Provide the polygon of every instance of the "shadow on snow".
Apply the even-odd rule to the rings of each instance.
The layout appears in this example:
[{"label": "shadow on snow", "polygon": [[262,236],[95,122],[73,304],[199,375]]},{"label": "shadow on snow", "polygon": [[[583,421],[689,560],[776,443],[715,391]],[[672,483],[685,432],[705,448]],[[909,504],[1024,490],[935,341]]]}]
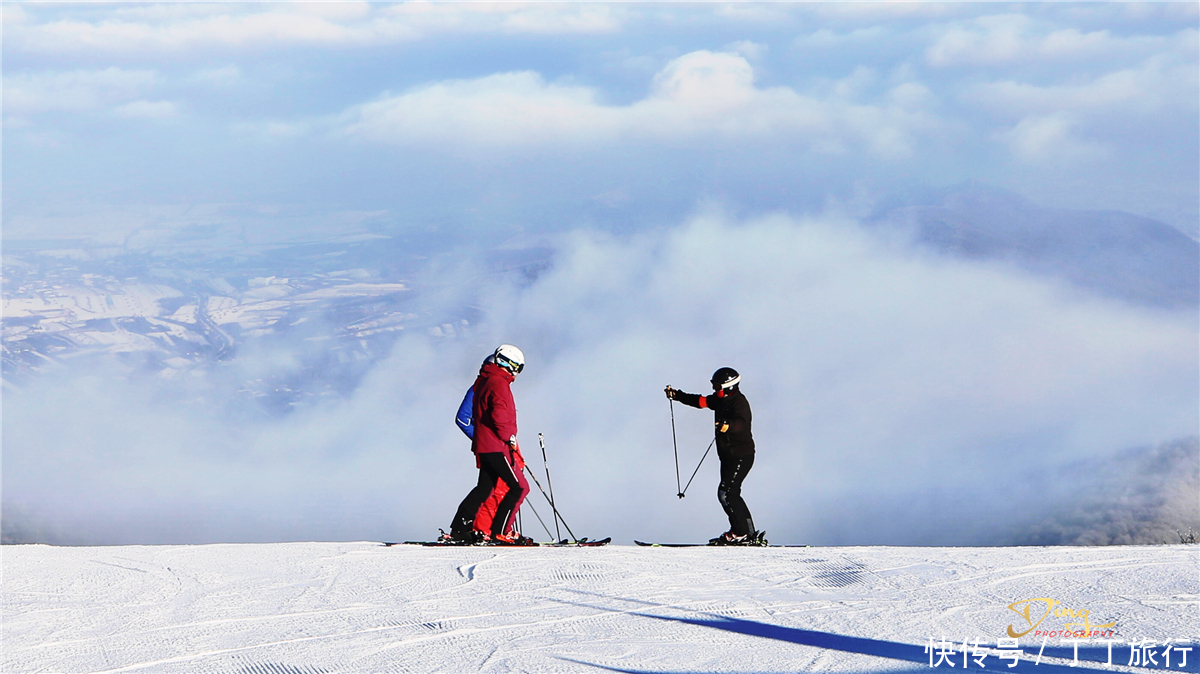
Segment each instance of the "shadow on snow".
[{"label": "shadow on snow", "polygon": [[[928,645],[917,645],[808,630],[722,616],[700,617],[668,617],[634,612],[640,617],[692,625],[812,647],[917,663],[930,668]],[[947,647],[955,651],[947,658],[955,663],[952,670],[944,661],[936,668],[945,671],[1010,672],[1018,674],[1079,674],[1093,672],[1110,672],[1108,646],[1078,648],[1078,666],[1073,666],[1020,659],[1010,668],[1010,658],[1000,658],[997,649],[989,649],[985,665],[981,668],[973,657],[969,657],[964,668],[961,644],[949,643]],[[1144,666],[1147,671],[1162,670],[1185,672],[1200,672],[1200,650],[1193,644],[1178,644],[1182,648],[1192,647],[1186,667],[1180,668],[1174,659],[1169,668],[1165,666],[1161,643],[1154,651],[1159,666]],[[1041,652],[1041,656],[1072,660],[1076,657],[1072,646],[1052,647],[1047,645]],[[1112,665],[1127,665],[1129,652],[1114,645]],[[574,660],[570,661],[611,671],[641,674],[643,670],[618,668]],[[875,673],[908,671],[912,669],[881,666],[863,671]],[[1020,648],[1023,657],[1038,657],[1039,646],[1032,648]],[[934,641],[933,661],[938,662],[942,643],[940,639]],[[1100,668],[1086,667],[1085,664],[1098,664]]]}]

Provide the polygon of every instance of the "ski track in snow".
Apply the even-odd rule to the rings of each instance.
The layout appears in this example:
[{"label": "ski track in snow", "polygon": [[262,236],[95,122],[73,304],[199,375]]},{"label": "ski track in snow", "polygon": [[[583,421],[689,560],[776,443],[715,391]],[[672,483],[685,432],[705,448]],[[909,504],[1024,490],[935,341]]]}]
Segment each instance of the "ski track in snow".
[{"label": "ski track in snow", "polygon": [[[920,653],[928,641],[978,639],[993,650],[1009,624],[1022,631],[1021,617],[1007,606],[1023,599],[1054,598],[1064,607],[1089,610],[1092,625],[1116,621],[1116,640],[1181,640],[1200,646],[1200,546],[1092,548],[643,548],[633,547],[516,549],[393,547],[361,543],[95,547],[7,546],[3,548],[3,672],[214,672],[232,674],[326,674],[338,672],[521,671],[718,672],[888,672],[929,670]],[[1039,664],[1033,664],[1042,641],[1031,634],[1019,642],[1026,653],[1017,669],[992,655],[984,672],[1152,671],[1126,665],[1129,647],[1114,646],[1113,667],[1088,656],[1072,669],[1070,643],[1051,638]],[[1189,652],[1187,671],[1200,671],[1200,647]],[[1057,630],[1072,619],[1049,615],[1042,625]]]}]

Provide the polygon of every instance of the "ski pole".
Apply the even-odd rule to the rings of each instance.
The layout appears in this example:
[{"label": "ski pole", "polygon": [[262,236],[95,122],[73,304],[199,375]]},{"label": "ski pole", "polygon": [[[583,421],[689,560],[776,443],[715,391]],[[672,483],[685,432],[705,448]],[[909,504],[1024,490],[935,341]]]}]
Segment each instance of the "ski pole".
[{"label": "ski pole", "polygon": [[[543,434],[539,432],[538,437],[543,457],[544,467],[547,479],[549,492],[549,497],[552,507],[554,506],[554,497],[552,483],[550,476]],[[556,534],[556,540],[558,540],[559,535],[557,510],[554,513],[555,516]]]},{"label": "ski pole", "polygon": [[572,539],[573,540],[577,540],[565,521],[558,512],[552,500],[540,484],[536,477],[536,474],[526,466],[526,471],[533,480],[535,484],[551,506],[552,510],[557,517],[562,520],[562,524],[567,530]]},{"label": "ski pole", "polygon": [[707,449],[688,482],[680,494],[681,499],[689,486],[700,468],[715,442],[715,437]]},{"label": "ski pole", "polygon": [[[684,490],[680,488],[680,482],[679,465],[676,432],[675,420],[673,412],[673,398],[669,398],[673,444],[675,460],[675,469],[677,481],[677,496],[681,499],[685,497]],[[668,385],[667,389],[670,389],[670,385]]]},{"label": "ski pole", "polygon": [[[535,516],[546,532],[548,537],[553,536],[545,524],[544,521],[533,507],[532,504],[527,502],[523,504],[528,506]],[[554,540],[557,542],[557,539]]]}]

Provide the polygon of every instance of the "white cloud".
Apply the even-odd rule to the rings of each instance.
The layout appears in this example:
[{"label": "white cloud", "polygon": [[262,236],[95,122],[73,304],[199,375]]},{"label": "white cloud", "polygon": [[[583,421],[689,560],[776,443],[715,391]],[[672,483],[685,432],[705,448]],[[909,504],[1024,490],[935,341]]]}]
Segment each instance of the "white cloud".
[{"label": "white cloud", "polygon": [[970,21],[951,24],[940,29],[934,42],[925,50],[925,62],[932,66],[942,68],[950,67],[999,66],[1019,64],[1044,64],[1056,61],[1102,60],[1117,57],[1148,57],[1160,53],[1187,54],[1186,43],[1196,29],[1186,29],[1173,36],[1147,35],[1116,36],[1106,29],[1084,32],[1075,27],[1061,28],[1053,24],[1040,23],[1025,14],[1006,14],[980,17]]},{"label": "white cloud", "polygon": [[906,82],[893,87],[889,93],[890,100],[897,106],[904,109],[919,110],[927,109],[930,105],[934,95],[929,88],[918,82]]},{"label": "white cloud", "polygon": [[199,17],[209,17],[225,15],[230,12],[230,8],[219,3],[179,3],[154,3],[119,5],[109,8],[93,16],[100,16],[104,20],[117,20],[133,23],[141,22],[150,23],[161,23]]},{"label": "white cloud", "polygon": [[771,90],[755,90],[754,85],[754,71],[745,58],[734,54],[696,51],[673,60],[654,78],[652,100],[657,100],[678,102],[688,106],[691,114],[703,114],[708,111],[723,114],[745,106],[752,98],[761,94],[781,94],[786,96],[789,91],[782,88]]},{"label": "white cloud", "polygon": [[142,51],[177,52],[212,46],[260,48],[267,45],[292,44],[318,44],[333,45],[372,42],[384,35],[395,38],[415,37],[411,32],[406,36],[398,33],[393,25],[376,28],[344,25],[321,16],[278,9],[280,5],[271,5],[272,11],[243,14],[174,17],[162,22],[109,20],[94,22],[68,19],[29,26],[12,37],[16,50],[52,53],[84,51],[125,53]]},{"label": "white cloud", "polygon": [[933,19],[961,15],[972,11],[969,3],[909,2],[901,0],[885,0],[881,2],[838,2],[818,3],[808,6],[809,10],[819,17],[835,20],[854,20],[874,23],[879,21],[911,19]]},{"label": "white cloud", "polygon": [[871,26],[851,30],[840,34],[828,28],[821,28],[811,33],[799,35],[791,41],[791,46],[798,49],[827,49],[852,45],[860,45],[866,43],[879,43],[888,37],[888,30],[882,26]]},{"label": "white cloud", "polygon": [[491,2],[467,3],[440,3],[419,1],[382,6],[377,12],[388,21],[399,21],[424,35],[456,33],[496,32],[522,34],[574,34],[607,33],[617,29],[627,15],[627,10],[617,6],[602,4]]},{"label": "white cloud", "polygon": [[1032,115],[1023,119],[1013,128],[998,135],[1017,157],[1027,162],[1061,164],[1075,161],[1099,159],[1106,154],[1105,148],[1098,144],[1085,141],[1078,137],[1078,124],[1071,114],[1064,113],[1045,115]]},{"label": "white cloud", "polygon": [[297,3],[290,8],[291,11],[320,17],[331,20],[351,20],[362,19],[370,15],[372,10],[370,2],[347,0],[339,0],[335,2],[315,2]]},{"label": "white cloud", "polygon": [[[729,139],[768,139],[804,145],[819,152],[843,152],[853,145],[865,146],[870,153],[885,157],[901,157],[912,152],[916,135],[932,125],[923,114],[895,106],[858,105],[803,95],[787,87],[757,88],[753,69],[746,59],[737,54],[696,51],[672,60],[655,76],[648,97],[625,106],[603,105],[596,91],[583,86],[548,83],[533,72],[504,73],[477,79],[442,82],[354,107],[345,114],[344,130],[351,135],[375,141],[404,144],[436,143],[472,147],[505,147],[567,143],[590,147],[618,141],[680,142],[713,136]],[[911,106],[915,96],[902,97],[906,106]]]},{"label": "white cloud", "polygon": [[29,15],[18,3],[10,3],[3,6],[3,10],[0,14],[2,16],[3,24],[9,28],[13,28],[26,22],[30,19]]},{"label": "white cloud", "polygon": [[103,70],[39,73],[19,73],[4,76],[5,115],[25,116],[38,113],[57,111],[76,112],[94,110],[135,99],[154,85],[158,78],[155,72],[143,70],[133,71],[111,67]]},{"label": "white cloud", "polygon": [[168,101],[157,101],[137,100],[117,107],[113,111],[120,117],[132,119],[165,119],[173,117],[178,113],[175,103]]},{"label": "white cloud", "polygon": [[193,74],[192,79],[196,81],[218,86],[223,86],[235,83],[241,81],[243,77],[241,70],[237,65],[232,64],[224,67],[200,70]]},{"label": "white cloud", "polygon": [[216,47],[261,49],[268,46],[313,45],[340,47],[362,47],[413,40],[448,33],[573,34],[610,32],[620,27],[625,10],[604,5],[490,3],[411,3],[378,6],[363,2],[322,2],[250,5],[247,12],[225,3],[199,7],[173,4],[118,9],[88,18],[73,17],[39,22],[27,20],[8,37],[8,49],[44,53],[87,53],[180,52]]},{"label": "white cloud", "polygon": [[793,17],[784,3],[750,3],[734,2],[721,4],[716,7],[715,16],[724,22],[734,22],[742,24],[776,25],[789,22]]},{"label": "white cloud", "polygon": [[1075,28],[1059,30],[1051,33],[1043,38],[1038,46],[1040,53],[1044,56],[1052,58],[1063,57],[1085,57],[1103,52],[1111,48],[1113,40],[1111,34],[1106,30],[1083,33]]},{"label": "white cloud", "polygon": [[1162,22],[1195,23],[1200,17],[1200,5],[1188,2],[1131,2],[1129,3],[1063,3],[1057,6],[1059,10],[1056,14],[1071,22],[1090,23],[1103,22],[1126,26],[1133,26]]},{"label": "white cloud", "polygon": [[279,138],[294,137],[303,135],[309,132],[310,127],[304,124],[298,124],[285,122],[274,121],[268,122],[261,126],[261,132],[268,136]]},{"label": "white cloud", "polygon": [[500,25],[501,30],[511,33],[556,35],[554,34],[583,34],[608,33],[618,30],[622,24],[621,12],[610,5],[586,4],[564,7],[551,4],[521,6],[521,11],[511,11]]},{"label": "white cloud", "polygon": [[252,137],[259,141],[276,142],[291,141],[309,136],[323,128],[319,123],[309,120],[290,120],[269,119],[257,121],[241,121],[232,123],[229,128],[238,137]]},{"label": "white cloud", "polygon": [[926,61],[933,66],[944,66],[966,64],[976,65],[1008,61],[1021,54],[1023,49],[1023,33],[1030,19],[1022,15],[1005,15],[980,18],[973,25],[953,27],[938,39],[926,52]]},{"label": "white cloud", "polygon": [[847,76],[832,82],[829,91],[832,96],[842,100],[860,100],[870,95],[880,84],[880,75],[876,69],[864,66],[858,66]]},{"label": "white cloud", "polygon": [[575,138],[590,132],[610,137],[616,126],[613,113],[595,103],[595,93],[588,88],[547,84],[534,72],[512,72],[471,80],[451,81],[423,87],[402,95],[386,97],[357,107],[349,113],[353,121],[346,128],[348,133],[369,139],[390,142],[472,143],[504,147],[535,142],[553,142]]},{"label": "white cloud", "polygon": [[982,84],[969,89],[964,99],[1002,115],[1046,114],[1063,111],[1152,114],[1167,108],[1194,110],[1200,90],[1200,73],[1195,62],[1177,63],[1171,59],[1156,57],[1135,68],[1120,69],[1091,79],[1063,84],[1042,86],[1010,80]]},{"label": "white cloud", "polygon": [[1081,163],[1119,156],[1126,141],[1125,133],[1114,133],[1114,129],[1143,134],[1154,134],[1163,131],[1164,120],[1194,119],[1200,99],[1200,71],[1193,57],[1182,61],[1166,54],[1147,59],[1138,66],[1118,69],[1095,76],[1076,76],[1060,83],[1041,85],[1025,81],[1007,80],[983,83],[966,88],[960,100],[984,111],[1003,127],[990,136],[1003,144],[1022,162],[1050,167],[1077,166]]},{"label": "white cloud", "polygon": [[769,49],[769,45],[748,40],[743,40],[728,44],[722,50],[726,52],[739,54],[749,60],[754,61],[759,60],[765,56]]}]

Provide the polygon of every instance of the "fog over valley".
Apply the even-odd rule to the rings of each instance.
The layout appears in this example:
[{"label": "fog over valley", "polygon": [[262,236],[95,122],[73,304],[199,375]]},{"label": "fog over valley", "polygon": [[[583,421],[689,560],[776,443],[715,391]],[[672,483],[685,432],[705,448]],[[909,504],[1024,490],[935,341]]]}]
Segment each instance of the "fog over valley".
[{"label": "fog over valley", "polygon": [[[489,249],[421,247],[387,235],[254,248],[172,251],[168,243],[140,252],[93,248],[5,252],[5,538],[77,544],[421,538],[445,526],[475,473],[468,443],[450,421],[482,358],[501,340],[521,345],[529,364],[514,386],[526,452],[543,432],[573,529],[615,537],[700,538],[719,520],[714,463],[703,465],[686,500],[676,499],[668,404],[660,390],[667,384],[703,394],[712,369],[734,365],[753,406],[760,467],[745,486],[758,522],[779,542],[957,544],[1170,542],[1176,530],[1195,526],[1197,394],[1196,305],[1181,304],[1175,289],[1139,302],[1014,261],[931,248],[908,227],[871,225],[837,214],[740,219],[709,209],[673,225],[630,235],[584,230],[540,236]],[[708,416],[675,409],[685,479],[712,437]],[[1194,264],[1162,284],[1187,289]],[[1196,260],[1195,240],[1180,236],[1183,259]]]}]

